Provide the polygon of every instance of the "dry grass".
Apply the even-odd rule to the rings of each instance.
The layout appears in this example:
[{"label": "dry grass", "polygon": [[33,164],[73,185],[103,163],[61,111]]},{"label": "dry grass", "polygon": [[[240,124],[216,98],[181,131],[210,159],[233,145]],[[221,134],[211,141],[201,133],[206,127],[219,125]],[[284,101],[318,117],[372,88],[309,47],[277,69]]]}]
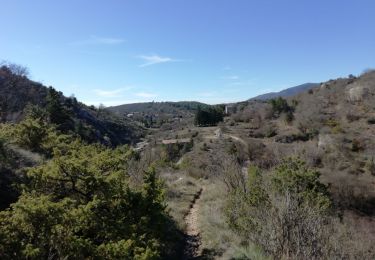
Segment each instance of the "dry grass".
[{"label": "dry grass", "polygon": [[204,182],[204,189],[201,196],[199,227],[201,231],[201,235],[203,252],[207,258],[224,259],[267,259],[260,249],[254,246],[243,243],[238,235],[230,230],[225,220],[225,216],[223,215],[225,203],[227,196],[226,192],[224,192],[225,186],[220,182],[216,182],[212,180],[208,180]]},{"label": "dry grass", "polygon": [[189,176],[183,171],[168,171],[161,174],[161,176],[164,181],[167,188],[167,193],[166,195],[167,199],[168,209],[171,215],[176,222],[178,226],[181,230],[185,230],[186,226],[184,219],[188,212],[190,208],[191,203],[193,200],[195,195],[200,189],[199,181]]}]

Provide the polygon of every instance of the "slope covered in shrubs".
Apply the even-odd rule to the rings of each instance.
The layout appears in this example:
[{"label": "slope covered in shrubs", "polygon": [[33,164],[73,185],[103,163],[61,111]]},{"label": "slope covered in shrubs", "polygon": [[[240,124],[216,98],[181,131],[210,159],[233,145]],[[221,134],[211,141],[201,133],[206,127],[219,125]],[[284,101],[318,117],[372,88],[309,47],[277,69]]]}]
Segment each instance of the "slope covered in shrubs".
[{"label": "slope covered in shrubs", "polygon": [[[17,197],[9,198],[8,203],[13,202],[8,208],[0,212],[0,259],[74,259],[88,258],[111,259],[158,259],[171,252],[176,241],[174,225],[167,212],[162,185],[152,167],[138,176],[129,175],[128,170],[130,161],[137,160],[136,154],[125,145],[112,150],[100,144],[88,144],[81,140],[70,135],[63,134],[56,127],[41,119],[29,117],[17,124],[0,126],[0,134],[2,138],[1,154],[6,155],[0,158],[3,166],[5,161],[4,157],[9,157],[3,147],[13,145],[36,151],[44,156],[45,160],[25,170],[22,181],[18,181]],[[4,182],[4,171],[1,170],[0,183]]]},{"label": "slope covered in shrubs", "polygon": [[130,143],[135,143],[144,133],[141,127],[130,120],[121,118],[106,110],[99,108],[89,107],[79,102],[73,97],[66,97],[60,92],[51,87],[48,88],[39,83],[30,80],[23,74],[18,73],[11,65],[5,65],[0,68],[0,122],[18,122],[24,118],[24,112],[28,105],[32,105],[37,106],[43,109],[50,122],[58,125],[59,129],[71,134],[76,134],[85,140],[91,142],[95,142],[99,141],[104,144],[115,145]]}]

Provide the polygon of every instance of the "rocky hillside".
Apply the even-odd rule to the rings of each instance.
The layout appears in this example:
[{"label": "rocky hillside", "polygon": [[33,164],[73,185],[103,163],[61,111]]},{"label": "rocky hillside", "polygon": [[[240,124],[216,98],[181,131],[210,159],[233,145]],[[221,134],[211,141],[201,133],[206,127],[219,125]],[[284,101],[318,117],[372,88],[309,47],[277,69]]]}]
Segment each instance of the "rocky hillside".
[{"label": "rocky hillside", "polygon": [[321,178],[330,185],[331,189],[341,207],[353,209],[370,215],[375,214],[375,195],[373,187],[375,180],[375,165],[374,161],[375,139],[375,71],[370,71],[358,77],[341,78],[323,83],[307,91],[286,99],[280,98],[269,101],[250,101],[237,104],[237,112],[232,115],[229,120],[233,129],[235,129],[248,139],[251,147],[248,151],[255,163],[263,167],[271,166],[285,156],[300,156],[312,167],[318,167],[322,174]]},{"label": "rocky hillside", "polygon": [[0,67],[0,122],[19,122],[24,116],[25,108],[29,105],[34,105],[45,109],[48,105],[48,93],[53,92],[58,104],[63,110],[65,123],[61,125],[62,130],[78,134],[84,139],[90,142],[95,142],[99,140],[103,143],[114,145],[129,143],[135,143],[143,134],[143,129],[129,119],[121,118],[106,110],[89,107],[82,103],[77,101],[74,97],[66,97],[60,92],[55,91],[52,87],[48,88],[37,82],[29,80],[26,76],[18,74],[6,66]]}]

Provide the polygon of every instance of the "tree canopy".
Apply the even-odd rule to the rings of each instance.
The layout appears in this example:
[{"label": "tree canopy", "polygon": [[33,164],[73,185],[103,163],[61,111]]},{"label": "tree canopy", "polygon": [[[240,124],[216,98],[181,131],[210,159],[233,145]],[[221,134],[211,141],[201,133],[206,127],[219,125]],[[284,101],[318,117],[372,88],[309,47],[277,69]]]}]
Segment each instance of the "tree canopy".
[{"label": "tree canopy", "polygon": [[195,125],[202,126],[213,126],[222,121],[223,121],[224,115],[223,109],[221,106],[209,107],[203,109],[199,106],[195,114],[195,119],[194,121]]},{"label": "tree canopy", "polygon": [[[27,180],[23,185],[21,196],[8,210],[0,211],[0,258],[6,259],[157,259],[161,257],[168,244],[172,223],[166,211],[166,206],[161,182],[156,176],[155,170],[151,168],[144,173],[142,183],[138,184],[133,183],[127,172],[128,162],[136,156],[133,151],[126,146],[110,149],[98,144],[85,144],[81,140],[64,136],[52,129],[47,128],[43,134],[44,138],[34,140],[39,147],[52,146],[51,159],[37,166],[30,168],[27,172]],[[37,124],[31,119],[27,119],[30,124]],[[47,138],[54,135],[56,138]],[[39,125],[34,126],[39,129]]]}]

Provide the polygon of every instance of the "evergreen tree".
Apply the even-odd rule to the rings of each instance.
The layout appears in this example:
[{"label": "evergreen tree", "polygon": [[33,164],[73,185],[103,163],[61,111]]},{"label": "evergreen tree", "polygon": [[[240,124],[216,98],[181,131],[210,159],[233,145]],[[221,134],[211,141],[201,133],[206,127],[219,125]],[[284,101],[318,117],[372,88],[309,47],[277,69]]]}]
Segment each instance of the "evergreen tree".
[{"label": "evergreen tree", "polygon": [[217,106],[215,107],[209,107],[205,109],[203,109],[199,106],[196,112],[194,121],[195,125],[202,126],[213,126],[218,124],[216,123],[223,121],[224,114],[223,111],[222,107]]},{"label": "evergreen tree", "polygon": [[46,109],[48,113],[49,117],[51,123],[59,125],[66,123],[69,118],[68,112],[67,111],[63,106],[61,103],[61,95],[54,88],[50,87],[49,86],[46,102],[47,100],[47,104]]}]

